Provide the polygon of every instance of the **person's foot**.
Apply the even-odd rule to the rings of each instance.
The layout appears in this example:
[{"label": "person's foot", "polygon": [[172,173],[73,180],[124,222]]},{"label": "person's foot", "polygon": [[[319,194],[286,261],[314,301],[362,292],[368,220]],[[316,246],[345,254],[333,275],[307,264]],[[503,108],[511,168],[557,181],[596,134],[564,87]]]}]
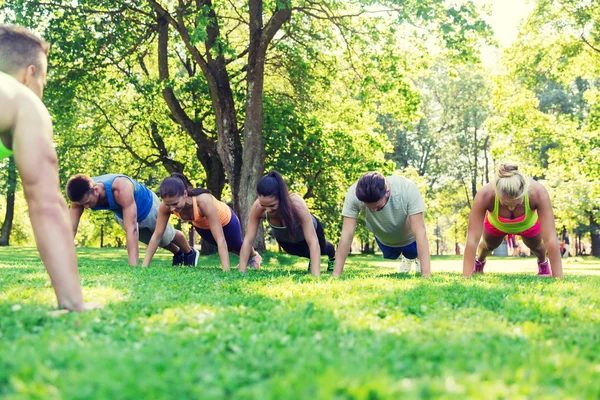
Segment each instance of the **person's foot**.
[{"label": "person's foot", "polygon": [[262,261],[262,257],[257,253],[255,253],[255,256],[251,257],[248,262],[248,267],[258,269],[260,266]]},{"label": "person's foot", "polygon": [[183,264],[184,262],[184,258],[185,254],[183,250],[181,248],[178,253],[174,254],[172,260],[172,265],[174,266],[178,266]]},{"label": "person's foot", "polygon": [[333,271],[335,266],[335,258],[329,258],[328,261],[327,266],[328,264],[327,271]]},{"label": "person's foot", "polygon": [[480,261],[476,258],[475,260],[473,273],[479,273],[483,274],[484,272],[484,267],[487,261],[488,260]]},{"label": "person's foot", "polygon": [[184,262],[183,264],[187,266],[197,266],[198,261],[199,257],[199,252],[192,248],[190,252],[186,254],[184,254]]},{"label": "person's foot", "polygon": [[417,258],[411,261],[413,261],[415,265],[415,272],[419,274],[421,273],[421,267],[420,262],[418,258]]},{"label": "person's foot", "polygon": [[412,265],[412,260],[411,260],[407,258],[402,255],[402,259],[401,264],[399,268],[399,272],[404,273],[408,273],[411,271]]},{"label": "person's foot", "polygon": [[538,276],[547,277],[551,277],[552,275],[550,270],[549,261],[547,260],[543,261],[545,262],[539,263],[538,264]]}]

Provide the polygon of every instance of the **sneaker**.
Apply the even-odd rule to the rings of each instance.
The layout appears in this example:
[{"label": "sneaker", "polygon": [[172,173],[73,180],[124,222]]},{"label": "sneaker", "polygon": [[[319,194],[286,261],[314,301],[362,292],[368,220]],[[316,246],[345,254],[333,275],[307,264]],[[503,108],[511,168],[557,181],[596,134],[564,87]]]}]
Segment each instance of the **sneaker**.
[{"label": "sneaker", "polygon": [[413,261],[415,265],[415,273],[421,274],[421,267],[420,262],[418,258],[417,258],[411,261]]},{"label": "sneaker", "polygon": [[402,259],[401,264],[399,268],[399,272],[404,273],[408,273],[411,271],[412,265],[412,260],[411,260],[407,258],[402,255]]},{"label": "sneaker", "polygon": [[476,257],[475,260],[473,273],[479,273],[483,274],[484,272],[483,270],[487,260],[481,261],[479,261]]},{"label": "sneaker", "polygon": [[262,260],[262,258],[256,251],[255,256],[251,257],[248,262],[248,267],[257,269],[260,267]]},{"label": "sneaker", "polygon": [[172,265],[175,266],[179,266],[183,264],[184,262],[184,251],[180,249],[178,253],[174,254],[172,260]]},{"label": "sneaker", "polygon": [[545,262],[539,263],[538,264],[538,276],[547,277],[551,277],[552,275],[550,270],[549,261],[547,260],[543,261]]},{"label": "sneaker", "polygon": [[329,258],[327,264],[327,271],[333,271],[335,266],[335,258]]},{"label": "sneaker", "polygon": [[189,266],[197,266],[198,261],[199,257],[199,252],[192,248],[190,253],[186,254],[184,254],[184,265]]}]

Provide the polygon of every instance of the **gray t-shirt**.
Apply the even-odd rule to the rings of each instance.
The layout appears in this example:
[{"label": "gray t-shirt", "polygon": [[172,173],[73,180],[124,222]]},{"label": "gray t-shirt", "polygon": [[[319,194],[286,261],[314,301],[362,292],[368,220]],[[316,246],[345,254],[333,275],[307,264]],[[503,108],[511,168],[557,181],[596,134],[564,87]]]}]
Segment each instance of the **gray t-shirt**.
[{"label": "gray t-shirt", "polygon": [[390,197],[384,208],[379,211],[373,212],[366,207],[356,196],[356,183],[349,188],[346,195],[342,212],[342,216],[357,219],[360,211],[364,212],[367,227],[384,245],[392,247],[404,247],[414,242],[415,238],[408,220],[408,216],[424,212],[426,208],[422,197],[415,183],[408,179],[400,176],[390,176],[385,179],[390,187]]}]

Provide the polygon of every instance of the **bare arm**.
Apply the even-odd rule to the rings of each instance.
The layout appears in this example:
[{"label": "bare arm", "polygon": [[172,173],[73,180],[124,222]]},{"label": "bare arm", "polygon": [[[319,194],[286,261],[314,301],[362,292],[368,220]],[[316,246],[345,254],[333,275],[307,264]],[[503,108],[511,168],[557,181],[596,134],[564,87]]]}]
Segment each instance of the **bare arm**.
[{"label": "bare arm", "polygon": [[417,246],[418,255],[421,266],[421,277],[430,277],[431,273],[430,266],[430,254],[425,222],[423,213],[417,213],[419,214],[410,215],[409,218],[412,230],[414,234]]},{"label": "bare arm", "polygon": [[257,199],[251,208],[249,217],[248,222],[246,228],[246,232],[241,250],[240,249],[239,264],[239,271],[243,273],[247,271],[248,262],[253,244],[256,238],[256,236],[263,210]]},{"label": "bare arm", "polygon": [[137,266],[139,262],[139,236],[137,218],[137,208],[134,197],[133,185],[129,179],[123,177],[115,179],[112,188],[115,202],[123,208],[123,221],[126,234],[126,244],[127,248],[129,265],[133,266]]},{"label": "bare arm", "polygon": [[556,232],[555,219],[549,195],[546,189],[540,184],[536,185],[537,209],[540,226],[541,236],[548,252],[548,256],[550,260],[550,265],[553,277],[558,278],[563,278],[562,262],[559,245]]},{"label": "bare arm", "polygon": [[214,239],[216,241],[223,271],[230,271],[230,263],[228,247],[221,224],[218,211],[213,202],[211,196],[201,196],[201,195],[196,198],[200,197],[198,204],[202,214],[206,216],[208,220],[210,230]]},{"label": "bare arm", "polygon": [[[80,312],[84,307],[81,291],[73,238],[73,231],[66,203],[60,191],[57,156],[52,143],[52,127],[50,117],[43,104],[31,93],[24,93],[18,100],[18,109],[14,123],[12,147],[16,164],[19,171],[28,205],[30,218],[40,256],[49,275],[57,297],[59,307]],[[0,99],[0,109],[4,106]]]},{"label": "bare arm", "polygon": [[296,206],[297,214],[300,224],[301,224],[304,236],[309,248],[311,265],[311,274],[314,276],[320,276],[321,249],[314,226],[312,216],[304,200],[299,195],[294,195],[292,198],[292,203]]},{"label": "bare arm", "polygon": [[80,220],[81,216],[84,212],[84,208],[78,204],[74,203],[71,203],[71,206],[69,211],[70,215],[72,228],[73,232],[73,237],[75,237],[77,233],[78,227]]},{"label": "bare arm", "polygon": [[170,214],[169,208],[162,202],[159,207],[157,221],[155,229],[151,239],[148,244],[143,262],[141,267],[148,267],[154,255],[158,248],[163,235],[166,229],[169,220]]},{"label": "bare arm", "polygon": [[470,277],[473,273],[474,264],[478,245],[482,234],[485,215],[487,209],[486,198],[484,190],[482,188],[475,197],[469,218],[468,231],[464,252],[463,263],[463,276]]},{"label": "bare arm", "polygon": [[333,275],[335,278],[341,275],[343,271],[345,262],[350,250],[356,227],[357,221],[355,218],[344,217],[343,222],[341,237],[337,247],[335,265]]}]

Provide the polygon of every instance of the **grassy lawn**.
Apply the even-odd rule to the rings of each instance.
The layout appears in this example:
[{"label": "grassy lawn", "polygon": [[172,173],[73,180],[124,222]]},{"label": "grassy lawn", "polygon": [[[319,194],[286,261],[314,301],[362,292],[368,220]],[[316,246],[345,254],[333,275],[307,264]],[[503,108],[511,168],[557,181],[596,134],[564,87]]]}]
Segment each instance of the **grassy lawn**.
[{"label": "grassy lawn", "polygon": [[490,259],[489,271],[506,270],[466,280],[460,276],[461,260],[457,257],[433,257],[434,278],[427,280],[396,273],[396,265],[377,256],[350,257],[343,278],[334,280],[328,273],[318,280],[305,274],[308,261],[276,253],[266,254],[263,268],[243,276],[236,272],[222,273],[216,256],[202,258],[198,268],[171,267],[168,255],[162,252],[149,269],[127,267],[125,250],[80,249],[79,256],[85,299],[105,304],[105,309],[53,318],[47,314],[55,299],[35,249],[1,248],[0,259],[0,397],[8,399],[112,399],[388,399],[446,398],[517,399],[597,399],[600,395],[600,261],[593,259],[565,263],[565,280],[537,279],[534,259]]}]

